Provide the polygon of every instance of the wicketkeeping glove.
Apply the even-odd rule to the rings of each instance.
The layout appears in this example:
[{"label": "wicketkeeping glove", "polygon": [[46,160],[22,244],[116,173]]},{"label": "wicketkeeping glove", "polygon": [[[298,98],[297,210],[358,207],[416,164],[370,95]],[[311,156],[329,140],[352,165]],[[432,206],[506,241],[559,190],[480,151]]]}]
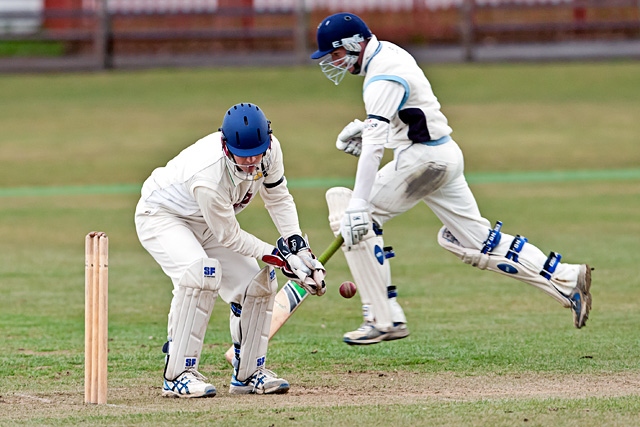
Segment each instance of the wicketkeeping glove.
[{"label": "wicketkeeping glove", "polygon": [[367,210],[359,209],[347,209],[342,219],[340,231],[344,239],[344,244],[348,247],[358,244],[367,233],[369,229],[369,214]]},{"label": "wicketkeeping glove", "polygon": [[360,156],[362,149],[362,140],[361,136],[364,126],[364,122],[356,119],[345,126],[338,136],[336,143],[336,147],[340,150],[357,157]]},{"label": "wicketkeeping glove", "polygon": [[275,254],[263,256],[262,260],[281,269],[284,275],[299,284],[312,295],[322,296],[326,290],[324,279],[326,275],[326,271],[323,265],[316,258],[311,251],[306,241],[299,235],[293,235],[285,241],[282,237],[278,239],[274,253]]}]

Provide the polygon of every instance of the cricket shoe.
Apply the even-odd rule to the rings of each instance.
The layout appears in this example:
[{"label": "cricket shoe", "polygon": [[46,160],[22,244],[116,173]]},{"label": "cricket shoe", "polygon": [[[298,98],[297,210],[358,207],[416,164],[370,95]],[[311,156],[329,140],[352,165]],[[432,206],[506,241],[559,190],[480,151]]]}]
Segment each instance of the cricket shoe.
[{"label": "cricket shoe", "polygon": [[282,394],[287,393],[290,387],[289,383],[285,380],[277,377],[275,373],[265,368],[259,368],[253,375],[244,382],[237,380],[235,369],[231,381],[229,389],[230,394]]},{"label": "cricket shoe", "polygon": [[588,265],[584,264],[579,266],[579,272],[576,285],[569,296],[569,299],[571,303],[571,309],[573,314],[574,324],[576,328],[580,328],[584,326],[587,320],[591,308],[592,298],[590,293],[591,279],[591,269]]},{"label": "cricket shoe", "polygon": [[346,333],[343,337],[343,341],[349,345],[366,345],[375,344],[384,341],[388,341],[400,339],[407,337],[409,335],[409,331],[405,323],[396,323],[387,331],[380,331],[372,322],[364,322],[357,330]]},{"label": "cricket shoe", "polygon": [[214,386],[206,382],[206,378],[195,369],[191,369],[184,372],[174,380],[171,381],[166,379],[164,381],[162,394],[166,397],[185,398],[212,397],[216,395],[216,390]]}]

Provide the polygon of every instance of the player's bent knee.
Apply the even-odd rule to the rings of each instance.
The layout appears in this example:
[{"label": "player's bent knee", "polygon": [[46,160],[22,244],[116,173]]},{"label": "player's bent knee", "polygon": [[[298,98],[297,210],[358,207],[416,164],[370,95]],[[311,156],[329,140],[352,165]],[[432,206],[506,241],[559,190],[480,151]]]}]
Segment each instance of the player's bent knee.
[{"label": "player's bent knee", "polygon": [[489,256],[476,249],[465,248],[449,230],[444,226],[438,231],[438,242],[442,247],[455,255],[465,263],[482,269],[486,269],[489,261]]},{"label": "player's bent knee", "polygon": [[202,258],[192,263],[183,273],[178,283],[179,287],[193,288],[216,291],[219,290],[221,274],[219,260],[212,258]]},{"label": "player's bent knee", "polygon": [[520,236],[515,236],[506,255],[502,256],[497,254],[489,255],[500,240],[498,224],[493,230],[491,230],[482,250],[464,248],[451,232],[445,227],[441,228],[438,234],[438,241],[441,246],[454,254],[464,262],[481,269],[491,271],[514,278],[538,288],[552,297],[566,307],[570,306],[570,300],[558,290],[562,285],[551,276],[560,262],[561,255],[552,252],[541,271],[535,270],[528,263],[519,263],[519,255],[527,240]]}]

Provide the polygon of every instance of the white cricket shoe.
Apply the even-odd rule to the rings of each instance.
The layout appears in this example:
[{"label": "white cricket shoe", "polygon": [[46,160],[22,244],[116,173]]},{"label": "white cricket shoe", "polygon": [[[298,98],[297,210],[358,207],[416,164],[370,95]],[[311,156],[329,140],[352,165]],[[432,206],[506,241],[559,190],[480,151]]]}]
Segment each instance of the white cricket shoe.
[{"label": "white cricket shoe", "polygon": [[344,342],[350,345],[366,345],[375,344],[384,341],[388,341],[400,339],[407,337],[409,335],[409,331],[405,323],[396,323],[387,331],[380,331],[372,322],[364,322],[357,330],[346,333],[343,337]]},{"label": "white cricket shoe", "polygon": [[216,390],[214,386],[206,382],[207,379],[195,369],[191,369],[184,372],[173,381],[164,380],[162,393],[164,397],[186,398],[212,397],[216,395]]},{"label": "white cricket shoe", "polygon": [[265,368],[259,368],[250,378],[243,382],[236,379],[235,370],[230,384],[229,390],[230,394],[282,394],[287,393],[290,387],[289,383],[285,380],[277,377],[275,373]]},{"label": "white cricket shoe", "polygon": [[572,291],[569,297],[574,320],[574,324],[576,328],[580,328],[585,325],[592,305],[591,301],[592,299],[590,291],[591,281],[591,269],[588,265],[584,264],[580,266],[576,287]]}]

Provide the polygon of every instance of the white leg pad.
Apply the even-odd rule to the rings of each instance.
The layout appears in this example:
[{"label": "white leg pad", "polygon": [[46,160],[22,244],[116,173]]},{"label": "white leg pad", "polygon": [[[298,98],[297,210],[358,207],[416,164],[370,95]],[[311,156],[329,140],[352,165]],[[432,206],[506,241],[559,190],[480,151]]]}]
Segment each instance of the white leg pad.
[{"label": "white leg pad", "polygon": [[464,262],[480,269],[493,271],[516,279],[531,285],[541,290],[555,299],[565,307],[570,307],[571,304],[568,298],[558,290],[566,287],[566,283],[562,283],[556,276],[549,280],[540,275],[540,271],[535,271],[526,263],[517,262],[500,255],[484,254],[480,251],[476,249],[471,249],[463,247],[457,239],[450,232],[444,225],[438,232],[438,243],[444,248],[454,254]]},{"label": "white leg pad", "polygon": [[[347,250],[343,247],[345,256],[354,280],[360,292],[365,313],[365,320],[372,319],[377,328],[382,331],[388,331],[393,322],[387,288],[390,284],[390,268],[389,263],[384,256],[382,236],[374,236],[373,230],[369,230],[363,241]],[[405,323],[404,314],[398,304],[395,311],[401,314],[400,323]]]},{"label": "white leg pad", "polygon": [[[333,233],[337,237],[340,233],[340,224],[352,195],[352,190],[344,187],[334,187],[328,189],[325,195],[328,207],[329,213],[328,219]],[[371,302],[370,293],[366,286],[362,287],[358,286],[360,296],[363,310],[363,316],[365,320],[373,323],[374,320],[371,311]],[[343,244],[342,249],[345,254],[348,252]],[[357,285],[358,280],[354,279]]]},{"label": "white leg pad", "polygon": [[221,274],[219,264],[216,259],[204,258],[195,262],[184,272],[174,293],[169,314],[168,329],[168,347],[164,377],[168,380],[173,380],[186,370],[198,368],[202,348],[205,334],[218,292]]},{"label": "white leg pad", "polygon": [[352,190],[344,187],[335,187],[328,189],[325,195],[329,211],[329,220],[330,226],[335,236],[340,235],[340,224],[352,196]]},{"label": "white leg pad", "polygon": [[[389,264],[384,255],[382,236],[377,237],[371,228],[362,241],[358,245],[352,246],[349,251],[343,244],[342,249],[361,297],[364,321],[372,321],[379,330],[386,331],[393,325],[391,305],[388,297],[387,288],[390,284],[390,269]],[[342,187],[334,187],[326,191],[326,199],[329,210],[329,222],[334,235],[340,234],[340,224],[352,195],[352,190]],[[406,323],[403,311],[394,299],[396,316],[399,323]]]},{"label": "white leg pad", "polygon": [[254,277],[248,287],[243,301],[239,321],[232,315],[231,320],[232,338],[236,344],[240,343],[240,351],[233,364],[236,369],[236,380],[245,381],[255,373],[257,369],[264,366],[268,347],[270,326],[273,312],[273,307],[278,286],[275,270],[272,266],[265,266]]},{"label": "white leg pad", "polygon": [[388,299],[390,307],[391,317],[394,325],[399,324],[406,324],[407,322],[406,317],[402,308],[397,301],[395,288],[393,292],[393,296],[389,291],[388,287]]}]

